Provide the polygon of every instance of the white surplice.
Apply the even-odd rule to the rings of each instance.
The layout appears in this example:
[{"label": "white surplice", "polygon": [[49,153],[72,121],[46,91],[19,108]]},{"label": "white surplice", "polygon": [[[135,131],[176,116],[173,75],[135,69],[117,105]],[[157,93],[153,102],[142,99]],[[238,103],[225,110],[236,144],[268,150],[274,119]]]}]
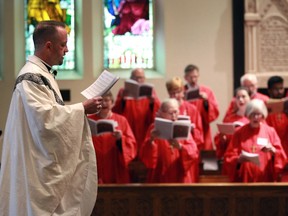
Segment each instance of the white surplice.
[{"label": "white surplice", "polygon": [[69,216],[80,215],[86,216],[90,215],[96,202],[97,188],[97,177],[96,158],[89,127],[82,103],[64,106],[58,86],[52,74],[49,73],[45,65],[35,56],[30,56],[18,76],[12,98],[4,132],[2,157],[0,175],[0,216],[28,216],[65,215]]}]

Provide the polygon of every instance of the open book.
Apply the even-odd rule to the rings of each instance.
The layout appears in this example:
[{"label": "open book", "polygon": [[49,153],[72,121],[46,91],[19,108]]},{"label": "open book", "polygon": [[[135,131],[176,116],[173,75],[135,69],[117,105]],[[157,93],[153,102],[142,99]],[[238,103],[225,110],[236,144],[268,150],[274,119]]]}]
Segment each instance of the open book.
[{"label": "open book", "polygon": [[119,79],[120,78],[111,73],[105,70],[104,70],[96,80],[96,81],[87,88],[80,93],[88,99],[90,99],[97,96],[101,96],[108,92]]},{"label": "open book", "polygon": [[129,79],[125,81],[124,86],[124,96],[132,97],[135,98],[144,97],[148,97],[152,96],[153,89],[153,85],[148,83],[138,83],[137,81],[130,79]]},{"label": "open book", "polygon": [[255,153],[250,153],[243,150],[242,150],[240,155],[239,157],[239,161],[248,161],[253,163],[258,166],[260,165],[259,154]]},{"label": "open book", "polygon": [[281,99],[269,99],[266,103],[267,108],[269,113],[279,113],[283,112],[288,113],[288,97]]},{"label": "open book", "polygon": [[230,135],[234,134],[234,131],[235,133],[237,127],[245,125],[244,124],[244,123],[237,121],[236,121],[232,123],[218,123],[216,124],[219,132],[226,135]]},{"label": "open book", "polygon": [[110,119],[100,119],[96,121],[88,118],[88,123],[89,121],[90,128],[92,135],[100,135],[106,133],[113,133],[118,125],[119,124],[115,121]]},{"label": "open book", "polygon": [[200,98],[199,89],[200,88],[188,88],[190,89],[186,90],[185,95],[185,100],[190,101],[195,100]]},{"label": "open book", "polygon": [[167,119],[155,117],[155,129],[159,131],[159,138],[168,139],[187,139],[190,133],[191,129],[191,122],[186,120],[180,120],[172,121]]}]

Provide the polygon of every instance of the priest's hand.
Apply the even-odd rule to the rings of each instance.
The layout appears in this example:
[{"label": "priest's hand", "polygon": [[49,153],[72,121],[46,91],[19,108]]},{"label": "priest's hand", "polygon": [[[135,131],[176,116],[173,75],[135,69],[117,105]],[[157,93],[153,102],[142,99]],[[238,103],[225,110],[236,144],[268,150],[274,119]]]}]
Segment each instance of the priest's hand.
[{"label": "priest's hand", "polygon": [[151,130],[150,138],[150,142],[153,143],[154,139],[158,137],[160,134],[160,132],[154,128],[154,129]]},{"label": "priest's hand", "polygon": [[172,148],[175,148],[181,150],[182,149],[182,145],[177,141],[179,140],[174,139],[170,139],[169,142]]},{"label": "priest's hand", "polygon": [[98,113],[101,111],[102,107],[102,97],[100,96],[96,97],[95,97],[87,100],[83,102],[82,102],[85,112],[85,114],[89,114]]}]

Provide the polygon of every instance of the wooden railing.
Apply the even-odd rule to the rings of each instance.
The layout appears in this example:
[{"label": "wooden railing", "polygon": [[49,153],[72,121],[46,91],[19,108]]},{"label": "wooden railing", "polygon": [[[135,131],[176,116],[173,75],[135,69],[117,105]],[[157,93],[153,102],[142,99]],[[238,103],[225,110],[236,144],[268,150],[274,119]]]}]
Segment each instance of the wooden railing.
[{"label": "wooden railing", "polygon": [[283,216],[288,215],[288,183],[251,183],[247,184],[241,183],[236,184],[228,183],[198,183],[196,184],[141,184],[119,185],[100,185],[96,204],[92,215],[103,216],[109,215],[122,216],[172,216],[195,216],[199,215],[208,216],[246,216],[250,215],[261,216]]}]

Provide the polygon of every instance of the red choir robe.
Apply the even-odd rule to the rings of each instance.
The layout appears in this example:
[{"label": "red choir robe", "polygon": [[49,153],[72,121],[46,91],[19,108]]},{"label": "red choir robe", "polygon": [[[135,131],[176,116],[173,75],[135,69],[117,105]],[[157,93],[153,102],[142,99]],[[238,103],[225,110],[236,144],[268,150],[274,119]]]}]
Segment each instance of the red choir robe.
[{"label": "red choir robe", "polygon": [[154,102],[150,104],[150,99],[145,97],[137,99],[127,97],[123,97],[124,88],[121,88],[118,93],[116,101],[112,111],[125,116],[129,123],[131,127],[137,143],[137,149],[139,150],[143,141],[145,137],[145,133],[152,122],[154,122],[155,116],[160,106],[160,101],[156,95],[155,91],[153,89],[153,94]]},{"label": "red choir robe", "polygon": [[[218,103],[214,94],[212,90],[208,87],[201,85],[199,87],[199,91],[201,92],[205,92],[207,95],[208,105],[207,109],[205,106],[204,101],[203,99],[197,99],[189,102],[195,105],[200,113],[202,120],[203,129],[204,141],[204,150],[211,150],[213,149],[212,138],[210,123],[217,119],[219,115],[219,110]],[[189,86],[185,85],[185,90],[188,90]]]},{"label": "red choir robe", "polygon": [[199,172],[199,153],[196,144],[191,135],[187,140],[182,140],[178,142],[182,144],[182,149],[171,148],[168,140],[156,138],[151,144],[150,137],[151,131],[154,127],[154,124],[151,124],[146,134],[146,137],[140,150],[139,158],[145,165],[147,169],[147,183],[187,183],[198,182]]},{"label": "red choir robe", "polygon": [[[106,118],[116,121],[119,125],[115,128],[122,131],[122,139],[117,141],[112,133],[107,133],[96,136],[94,134],[92,137],[97,159],[97,167],[98,177],[99,183],[129,183],[130,181],[128,164],[135,158],[136,154],[136,142],[132,131],[126,118],[122,116],[112,112],[112,117]],[[100,118],[94,114],[87,117],[95,120],[99,120]]]},{"label": "red choir robe", "polygon": [[282,145],[283,148],[287,156],[288,154],[288,114],[284,113],[270,113],[266,119],[266,123],[275,129],[281,141]]},{"label": "red choir robe", "polygon": [[[226,151],[228,145],[232,137],[232,135],[226,135],[226,141],[224,142],[221,141],[221,136],[219,132],[214,136],[214,142],[216,149],[216,155],[218,159],[222,159]],[[236,123],[238,122],[243,125],[239,125],[237,128],[237,131],[241,126],[246,124],[249,123],[249,119],[247,117],[238,115],[235,113],[223,119],[223,122],[226,123]],[[226,174],[226,172],[222,169],[223,172],[221,173]]]},{"label": "red choir robe", "polygon": [[190,117],[191,123],[193,123],[195,126],[196,127],[192,129],[192,134],[193,138],[197,145],[198,149],[203,149],[204,144],[203,129],[201,116],[195,105],[190,103],[186,101],[183,101],[179,107],[179,114],[182,115],[187,115]]},{"label": "red choir robe", "polygon": [[[224,118],[227,116],[228,116],[232,114],[236,111],[237,111],[237,106],[235,100],[235,96],[231,101],[229,105],[227,110],[226,111]],[[265,102],[270,98],[266,95],[262,94],[258,92],[255,93],[255,94],[251,96],[251,100],[254,99],[259,99]]]},{"label": "red choir robe", "polygon": [[[223,165],[227,171],[229,177],[232,182],[272,182],[277,181],[285,165],[286,159],[286,155],[282,147],[281,142],[274,128],[270,127],[265,123],[261,123],[260,128],[252,128],[249,123],[248,123],[235,132],[229,145],[224,156],[224,163]],[[251,162],[244,162],[238,165],[238,161],[241,150],[251,153],[258,153],[259,157],[260,165],[258,166]],[[259,138],[265,138],[275,147],[276,151],[275,156],[270,152],[263,152],[261,149],[261,145],[257,144]]]}]

